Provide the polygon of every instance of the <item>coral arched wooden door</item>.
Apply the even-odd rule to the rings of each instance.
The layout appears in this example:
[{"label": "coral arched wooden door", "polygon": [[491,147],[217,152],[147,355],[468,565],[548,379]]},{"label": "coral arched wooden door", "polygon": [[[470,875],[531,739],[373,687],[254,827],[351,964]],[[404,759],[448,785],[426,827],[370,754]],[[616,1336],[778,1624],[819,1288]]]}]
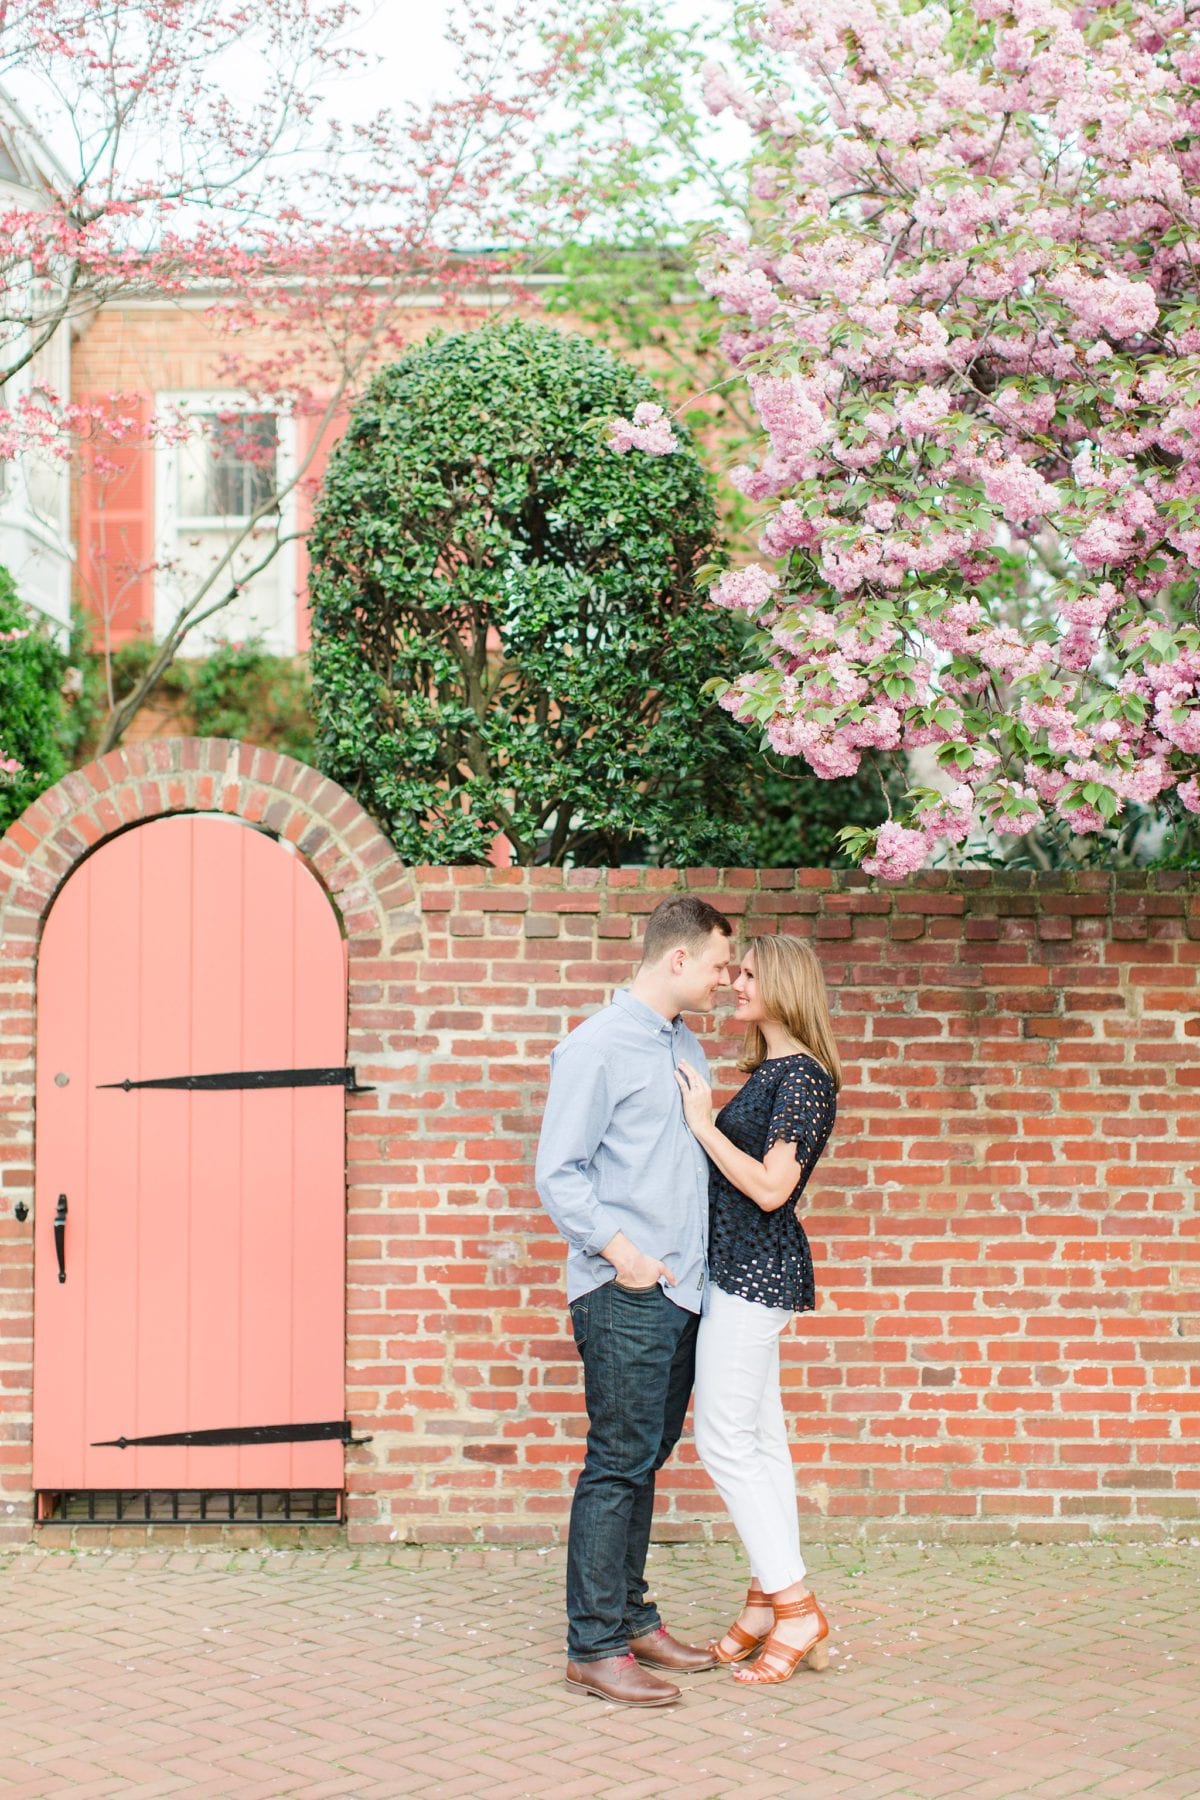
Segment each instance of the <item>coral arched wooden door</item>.
[{"label": "coral arched wooden door", "polygon": [[[344,1449],[336,1437],[298,1442],[287,1430],[341,1421],[344,1414],[345,1089],[346,965],[338,922],[326,895],[300,858],[253,827],[199,814],[147,823],[104,844],[69,878],[47,918],[38,962],[37,1009],[34,1481],[38,1490],[341,1488]],[[225,1442],[117,1446],[117,1441],[214,1431]],[[239,1078],[265,1072],[281,1085],[247,1086]],[[173,1085],[193,1076],[223,1077],[210,1087]],[[275,1428],[269,1442],[244,1440],[258,1428]]]}]

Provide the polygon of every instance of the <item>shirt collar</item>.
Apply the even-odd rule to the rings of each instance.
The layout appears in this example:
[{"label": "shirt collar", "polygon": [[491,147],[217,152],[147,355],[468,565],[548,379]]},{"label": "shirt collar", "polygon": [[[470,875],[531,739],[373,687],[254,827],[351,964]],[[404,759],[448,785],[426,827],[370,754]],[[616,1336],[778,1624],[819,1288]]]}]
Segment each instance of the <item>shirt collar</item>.
[{"label": "shirt collar", "polygon": [[617,990],[613,996],[613,1004],[619,1006],[645,1028],[655,1035],[672,1036],[679,1023],[679,1016],[673,1021],[668,1021],[656,1010],[647,1005],[627,990]]}]

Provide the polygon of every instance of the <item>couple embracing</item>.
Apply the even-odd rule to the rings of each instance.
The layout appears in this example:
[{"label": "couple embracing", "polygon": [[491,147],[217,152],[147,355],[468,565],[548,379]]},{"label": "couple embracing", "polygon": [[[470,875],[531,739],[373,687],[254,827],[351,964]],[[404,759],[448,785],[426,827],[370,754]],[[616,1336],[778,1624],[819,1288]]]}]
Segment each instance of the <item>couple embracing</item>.
[{"label": "couple embracing", "polygon": [[[539,1197],[568,1245],[567,1289],[575,1341],[583,1364],[589,1430],[571,1513],[567,1563],[568,1685],[611,1701],[648,1707],[680,1699],[671,1676],[735,1663],[734,1678],[749,1685],[784,1681],[802,1664],[825,1666],[828,1625],[805,1581],[792,1465],[780,1392],[779,1339],[795,1313],[814,1307],[813,1264],[795,1206],[833,1128],[840,1071],[821,970],[807,943],[770,935],[749,940],[733,983],[737,1018],[747,1026],[744,1085],[714,1120],[704,1052],[681,1015],[710,1012],[718,988],[731,985],[731,925],[712,905],[688,895],[666,899],[647,920],[641,965],[631,984],[556,1047],[537,1161]],[[696,1449],[743,1542],[752,1577],[744,1609],[722,1639],[703,1647],[680,1643],[663,1625],[644,1578],[657,1473],[680,1437],[694,1384]]]}]

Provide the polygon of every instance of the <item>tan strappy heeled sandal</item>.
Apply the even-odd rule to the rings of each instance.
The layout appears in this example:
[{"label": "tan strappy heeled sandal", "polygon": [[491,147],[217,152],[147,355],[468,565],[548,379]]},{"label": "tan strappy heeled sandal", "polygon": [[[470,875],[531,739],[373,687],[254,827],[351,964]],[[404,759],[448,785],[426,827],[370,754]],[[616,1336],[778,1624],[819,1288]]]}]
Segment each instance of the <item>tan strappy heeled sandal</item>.
[{"label": "tan strappy heeled sandal", "polygon": [[803,1662],[815,1671],[825,1670],[829,1662],[829,1652],[826,1641],[829,1631],[828,1622],[814,1596],[810,1593],[797,1601],[773,1605],[776,1620],[813,1616],[818,1624],[817,1636],[807,1645],[799,1649],[772,1634],[767,1637],[762,1653],[752,1668],[734,1672],[734,1679],[743,1684],[770,1684],[783,1682],[790,1678]]},{"label": "tan strappy heeled sandal", "polygon": [[[723,1635],[721,1639],[712,1641],[707,1648],[720,1664],[727,1665],[744,1661],[768,1640],[769,1632],[759,1635],[752,1634],[735,1622]],[[752,1583],[747,1592],[744,1610],[753,1607],[764,1609],[770,1608],[772,1604],[765,1592]],[[727,1640],[731,1640],[736,1647],[731,1653],[721,1648]]]}]

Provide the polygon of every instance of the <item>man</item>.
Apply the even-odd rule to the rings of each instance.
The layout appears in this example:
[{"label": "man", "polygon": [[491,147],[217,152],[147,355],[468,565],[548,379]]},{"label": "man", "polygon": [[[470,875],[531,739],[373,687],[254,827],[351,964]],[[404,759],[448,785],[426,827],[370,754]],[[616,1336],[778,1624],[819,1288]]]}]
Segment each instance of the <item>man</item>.
[{"label": "man", "polygon": [[614,1701],[644,1706],[671,1704],[681,1690],[655,1671],[687,1672],[715,1666],[710,1651],[678,1642],[664,1628],[644,1578],[657,1472],[681,1434],[693,1380],[696,1333],[706,1274],[708,1179],[706,1158],[686,1126],[674,1070],[685,1060],[708,1074],[702,1049],[680,1014],[710,1011],[716,990],[729,984],[731,925],[713,906],[688,894],[665,900],[647,919],[641,966],[630,987],[572,1032],[555,1050],[536,1168],[538,1195],[568,1245],[567,1296],[584,1374],[589,1426],[585,1458],[571,1509],[567,1567],[568,1686]]}]

